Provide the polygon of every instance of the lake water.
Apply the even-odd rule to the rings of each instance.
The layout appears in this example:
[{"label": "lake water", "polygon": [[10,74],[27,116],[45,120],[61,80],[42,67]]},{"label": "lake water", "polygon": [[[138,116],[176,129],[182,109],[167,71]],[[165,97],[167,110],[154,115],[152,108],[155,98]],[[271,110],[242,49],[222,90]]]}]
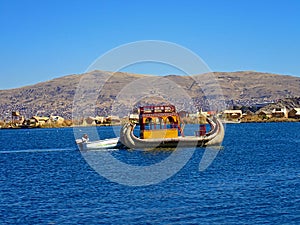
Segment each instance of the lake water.
[{"label": "lake water", "polygon": [[[145,186],[128,186],[115,183],[103,177],[93,170],[79,151],[74,143],[73,129],[69,128],[58,129],[0,130],[0,224],[187,224],[300,224],[300,123],[276,123],[254,124],[228,124],[222,149],[207,169],[200,172],[198,166],[205,149],[197,149],[184,167],[175,175],[157,184]],[[132,165],[151,165],[167,158],[171,153],[157,152],[147,153],[139,151],[128,151],[120,150],[109,152],[112,156]],[[110,137],[112,130],[108,127],[97,127],[101,137]],[[83,132],[88,132],[90,128],[86,128]],[[96,155],[102,152],[92,152]]]}]

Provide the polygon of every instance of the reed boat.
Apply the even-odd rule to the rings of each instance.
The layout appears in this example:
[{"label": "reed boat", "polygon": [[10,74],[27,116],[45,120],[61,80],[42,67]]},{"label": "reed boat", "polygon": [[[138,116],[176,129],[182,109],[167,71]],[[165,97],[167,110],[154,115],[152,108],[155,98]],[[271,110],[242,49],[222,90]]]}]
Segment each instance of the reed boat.
[{"label": "reed boat", "polygon": [[140,135],[138,138],[134,133],[134,131],[136,124],[129,122],[122,127],[120,133],[120,142],[128,148],[133,149],[158,148],[195,147],[217,146],[222,144],[224,136],[224,128],[222,123],[215,116],[213,119],[205,118],[210,127],[209,131],[207,132],[204,124],[200,124],[200,130],[195,132],[195,136],[185,136],[180,119],[179,115],[176,111],[175,106],[171,105],[166,106],[153,106],[139,107],[139,112]]}]

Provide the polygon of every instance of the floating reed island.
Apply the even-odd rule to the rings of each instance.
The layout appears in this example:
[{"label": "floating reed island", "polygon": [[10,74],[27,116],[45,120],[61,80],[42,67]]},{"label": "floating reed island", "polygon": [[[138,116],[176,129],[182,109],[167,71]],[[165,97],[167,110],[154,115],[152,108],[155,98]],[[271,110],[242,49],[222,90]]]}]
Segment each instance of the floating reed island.
[{"label": "floating reed island", "polygon": [[[219,112],[213,111],[201,111],[194,113],[190,113],[183,111],[178,112],[183,123],[188,124],[198,124],[202,121],[206,121],[206,118],[216,117],[224,123],[247,123],[254,122],[258,123],[273,122],[300,122],[300,108],[287,109],[287,107],[276,107],[270,108],[266,110],[263,108],[254,112],[248,110],[243,112],[243,109],[230,109]],[[76,119],[77,120],[66,119],[60,116],[55,115],[45,116],[33,116],[27,119],[17,111],[13,111],[11,114],[11,118],[9,121],[5,120],[0,120],[0,128],[4,129],[7,128],[54,128],[78,126],[107,126],[122,125],[129,121],[136,124],[139,124],[139,117],[138,113],[133,113],[125,117],[121,118],[117,116],[109,115],[111,116],[99,116]]]}]

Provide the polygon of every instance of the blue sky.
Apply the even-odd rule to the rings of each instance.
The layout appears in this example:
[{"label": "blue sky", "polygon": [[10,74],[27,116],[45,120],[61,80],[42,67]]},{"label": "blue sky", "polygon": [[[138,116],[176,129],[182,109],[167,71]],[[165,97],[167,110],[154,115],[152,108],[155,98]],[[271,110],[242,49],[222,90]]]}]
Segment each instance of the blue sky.
[{"label": "blue sky", "polygon": [[[126,43],[143,40],[160,40],[172,42],[184,46],[199,55],[208,65],[212,71],[227,71],[250,70],[300,76],[300,1],[294,0],[193,0],[182,1],[160,0],[129,1],[105,0],[42,0],[28,0],[24,1],[10,0],[0,0],[0,71],[1,77],[0,90],[28,85],[66,75],[83,73],[94,60],[111,49]],[[151,73],[154,71],[141,71]]]}]

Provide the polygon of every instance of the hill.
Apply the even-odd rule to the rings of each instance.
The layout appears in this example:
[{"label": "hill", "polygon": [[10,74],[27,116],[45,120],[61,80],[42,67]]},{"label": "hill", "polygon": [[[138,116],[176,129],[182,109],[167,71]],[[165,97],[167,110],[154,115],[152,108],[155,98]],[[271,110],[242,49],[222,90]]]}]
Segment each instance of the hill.
[{"label": "hill", "polygon": [[[258,103],[275,101],[282,98],[300,96],[300,77],[297,77],[250,71],[228,72],[214,72],[218,85],[210,79],[212,74],[197,75],[192,78],[188,76],[169,75],[162,77],[118,72],[114,73],[99,71],[94,71],[86,74],[71,75],[32,85],[14,89],[6,90],[0,90],[0,119],[10,119],[12,111],[18,111],[27,118],[37,114],[40,115],[46,115],[53,114],[62,116],[66,118],[71,118],[73,102],[77,87],[81,79],[93,75],[104,74],[111,77],[105,83],[98,95],[97,101],[96,114],[103,115],[110,115],[113,104],[120,95],[128,97],[120,100],[113,106],[122,109],[127,106],[129,101],[133,102],[137,106],[141,104],[154,103],[164,103],[166,95],[179,97],[176,101],[181,102],[180,109],[190,110],[191,102],[187,102],[183,95],[185,94],[189,96],[197,107],[207,108],[208,105],[207,98],[211,99],[213,104],[218,104],[217,102],[222,95],[228,107],[235,105],[253,105]],[[131,92],[126,91],[129,87],[136,93],[141,93],[142,96],[148,93],[144,90],[150,86],[158,86],[158,89],[153,90],[153,95],[140,99],[136,96],[130,96]],[[163,89],[166,93],[160,93],[159,89]],[[169,102],[174,100],[167,99]],[[221,93],[218,84],[223,93]],[[142,85],[141,81],[145,81]],[[151,81],[152,85],[148,85]]]}]

